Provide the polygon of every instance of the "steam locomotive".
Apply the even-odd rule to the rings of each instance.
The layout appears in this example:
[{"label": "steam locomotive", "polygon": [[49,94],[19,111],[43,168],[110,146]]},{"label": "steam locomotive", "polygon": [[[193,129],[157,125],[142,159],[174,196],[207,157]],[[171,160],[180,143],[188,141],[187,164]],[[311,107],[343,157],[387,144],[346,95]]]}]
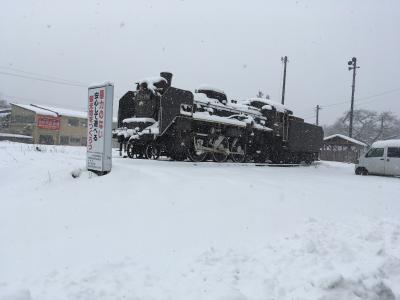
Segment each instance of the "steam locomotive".
[{"label": "steam locomotive", "polygon": [[321,127],[306,123],[300,118],[293,116],[293,112],[285,106],[263,98],[251,98],[243,101],[229,100],[223,91],[215,88],[203,86],[193,92],[171,87],[172,73],[162,72],[159,77],[145,79],[137,82],[136,91],[129,91],[119,100],[118,121],[118,128],[113,132],[113,136],[120,142],[121,148],[125,144],[125,150],[130,158],[139,158],[156,159],[162,156],[168,157],[173,160],[181,161],[187,159],[196,162],[205,161],[211,159],[216,162],[224,162],[230,159],[235,162],[253,161],[257,163],[299,163],[303,161],[309,163],[318,159],[319,151],[322,145],[323,132]]}]

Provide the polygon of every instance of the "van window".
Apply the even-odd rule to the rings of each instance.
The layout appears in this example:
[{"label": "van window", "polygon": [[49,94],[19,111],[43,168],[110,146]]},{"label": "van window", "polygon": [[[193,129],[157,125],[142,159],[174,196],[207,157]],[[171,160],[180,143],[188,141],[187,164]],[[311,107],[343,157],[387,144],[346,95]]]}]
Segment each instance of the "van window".
[{"label": "van window", "polygon": [[371,149],[370,149],[366,155],[366,157],[382,157],[384,153],[384,148],[373,148]]},{"label": "van window", "polygon": [[388,150],[388,155],[386,156],[391,157],[395,157],[400,158],[400,147],[389,147]]}]

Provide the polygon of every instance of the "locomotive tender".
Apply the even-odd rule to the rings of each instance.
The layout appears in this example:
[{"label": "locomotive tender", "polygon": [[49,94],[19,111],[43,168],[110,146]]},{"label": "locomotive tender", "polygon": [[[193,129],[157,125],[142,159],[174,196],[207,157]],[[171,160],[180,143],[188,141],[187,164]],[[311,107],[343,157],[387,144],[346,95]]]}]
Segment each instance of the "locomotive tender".
[{"label": "locomotive tender", "polygon": [[223,91],[209,87],[202,87],[193,92],[171,87],[172,73],[162,72],[159,77],[138,81],[136,91],[129,91],[119,100],[118,121],[118,127],[114,132],[114,136],[122,144],[126,145],[126,150],[129,157],[145,157],[149,159],[155,159],[162,155],[178,161],[187,159],[196,162],[212,159],[217,162],[224,162],[229,158],[235,162],[253,161],[259,163],[269,162],[276,163],[299,163],[303,161],[307,163],[317,160],[323,138],[323,132],[321,127],[306,123],[300,118],[293,116],[293,112],[283,105],[261,98],[253,98],[243,101],[229,100]]}]

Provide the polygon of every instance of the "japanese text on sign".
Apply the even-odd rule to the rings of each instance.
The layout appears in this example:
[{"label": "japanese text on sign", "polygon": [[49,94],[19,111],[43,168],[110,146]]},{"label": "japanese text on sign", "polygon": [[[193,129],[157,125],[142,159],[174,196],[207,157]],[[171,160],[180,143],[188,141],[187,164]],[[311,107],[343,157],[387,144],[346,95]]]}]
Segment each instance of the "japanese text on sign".
[{"label": "japanese text on sign", "polygon": [[105,105],[105,88],[98,88],[96,89],[92,89],[89,95],[88,120],[88,131],[87,150],[96,152],[100,152],[102,151],[104,135],[104,121],[105,113],[104,115]]},{"label": "japanese text on sign", "polygon": [[37,118],[37,127],[41,129],[55,130],[59,130],[60,128],[60,117],[44,116],[39,115]]}]

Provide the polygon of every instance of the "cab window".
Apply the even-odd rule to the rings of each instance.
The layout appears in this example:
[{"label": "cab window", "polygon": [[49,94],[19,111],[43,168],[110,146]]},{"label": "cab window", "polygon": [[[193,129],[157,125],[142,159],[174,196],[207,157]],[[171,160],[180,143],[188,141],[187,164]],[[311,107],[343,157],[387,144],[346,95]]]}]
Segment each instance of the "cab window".
[{"label": "cab window", "polygon": [[388,154],[387,156],[389,157],[400,158],[400,147],[389,147],[388,150]]},{"label": "cab window", "polygon": [[371,149],[370,149],[366,155],[366,157],[382,157],[384,153],[384,148],[373,148]]}]

